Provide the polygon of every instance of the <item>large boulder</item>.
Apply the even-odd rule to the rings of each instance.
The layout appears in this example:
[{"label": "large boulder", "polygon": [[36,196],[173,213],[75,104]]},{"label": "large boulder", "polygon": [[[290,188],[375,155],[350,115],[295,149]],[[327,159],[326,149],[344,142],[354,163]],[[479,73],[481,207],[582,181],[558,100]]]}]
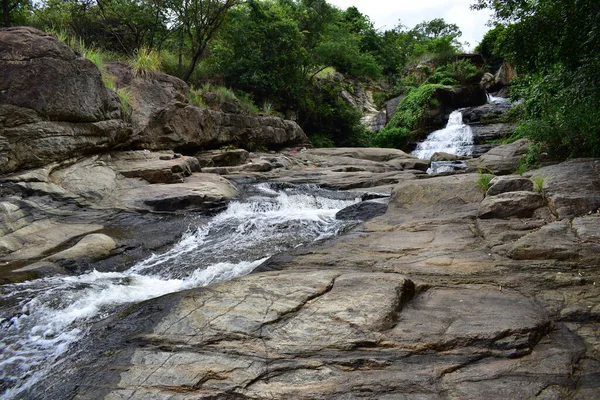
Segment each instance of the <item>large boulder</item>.
[{"label": "large boulder", "polygon": [[121,118],[120,102],[116,93],[109,90],[103,84],[101,73],[95,65],[52,36],[30,27],[0,29],[0,173],[41,166],[56,161],[61,161],[74,156],[109,149],[125,142],[130,132],[126,124]]},{"label": "large boulder", "polygon": [[548,166],[525,173],[529,177],[538,177],[543,180],[544,193],[549,202],[549,206],[553,213],[560,218],[567,218],[595,212],[600,208],[600,159],[574,159],[559,164]]},{"label": "large boulder", "polygon": [[299,125],[292,121],[270,116],[256,116],[199,108],[189,103],[189,87],[180,79],[158,72],[143,76],[136,76],[125,63],[109,63],[106,70],[116,78],[116,85],[121,88],[127,88],[131,92],[133,108],[131,116],[134,134],[131,146],[138,149],[165,150],[171,149],[184,153],[193,153],[200,149],[209,148],[218,148],[224,145],[234,145],[252,150],[261,148],[274,149],[290,146],[311,144]]},{"label": "large boulder", "polygon": [[521,139],[512,143],[495,147],[480,157],[469,161],[470,166],[498,175],[503,175],[510,174],[516,171],[522,159],[527,152],[529,148],[530,141],[526,139]]}]

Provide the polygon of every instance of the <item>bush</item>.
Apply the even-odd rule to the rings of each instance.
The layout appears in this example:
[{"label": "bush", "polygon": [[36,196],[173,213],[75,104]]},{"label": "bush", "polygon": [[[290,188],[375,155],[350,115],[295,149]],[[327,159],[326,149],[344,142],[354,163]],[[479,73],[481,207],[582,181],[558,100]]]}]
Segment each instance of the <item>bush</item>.
[{"label": "bush", "polygon": [[313,134],[308,136],[314,146],[318,148],[328,148],[335,147],[335,143],[331,137],[325,134]]},{"label": "bush", "polygon": [[404,148],[410,143],[411,139],[411,133],[407,128],[401,127],[390,128],[386,127],[380,131],[373,137],[371,141],[371,145],[375,147],[386,148]]},{"label": "bush", "polygon": [[432,74],[427,80],[428,83],[448,85],[466,84],[473,80],[480,72],[475,65],[468,60],[464,59],[448,63],[439,67],[434,74]]},{"label": "bush", "polygon": [[131,108],[132,103],[131,92],[127,89],[129,88],[120,88],[122,89],[117,89],[117,93],[119,96],[120,101],[122,110],[123,118],[127,119],[131,116],[132,110],[132,106]]},{"label": "bush", "polygon": [[416,130],[423,128],[422,123],[429,110],[439,105],[435,96],[436,92],[441,89],[450,89],[448,86],[436,84],[426,84],[410,91],[404,99],[400,103],[396,112],[386,127],[393,128],[404,128],[410,131]]}]

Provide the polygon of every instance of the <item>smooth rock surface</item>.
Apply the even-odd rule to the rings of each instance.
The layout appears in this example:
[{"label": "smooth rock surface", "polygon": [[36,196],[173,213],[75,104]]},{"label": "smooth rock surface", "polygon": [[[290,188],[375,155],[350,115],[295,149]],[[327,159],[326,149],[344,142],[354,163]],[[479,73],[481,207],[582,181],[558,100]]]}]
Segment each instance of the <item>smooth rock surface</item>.
[{"label": "smooth rock surface", "polygon": [[492,178],[490,182],[490,186],[486,193],[486,196],[492,196],[508,192],[523,191],[533,191],[534,187],[533,183],[530,179],[526,178],[516,175],[511,175],[507,176],[501,176]]},{"label": "smooth rock surface", "polygon": [[530,217],[536,209],[545,206],[545,200],[540,194],[532,192],[522,191],[510,191],[491,196],[487,196],[482,202],[478,214],[478,218],[504,218],[516,216],[517,217]]},{"label": "smooth rock surface", "polygon": [[480,157],[469,162],[469,165],[475,168],[484,170],[484,171],[498,175],[505,175],[514,173],[517,169],[520,162],[528,150],[530,142],[526,139],[520,139],[512,143],[495,147]]}]

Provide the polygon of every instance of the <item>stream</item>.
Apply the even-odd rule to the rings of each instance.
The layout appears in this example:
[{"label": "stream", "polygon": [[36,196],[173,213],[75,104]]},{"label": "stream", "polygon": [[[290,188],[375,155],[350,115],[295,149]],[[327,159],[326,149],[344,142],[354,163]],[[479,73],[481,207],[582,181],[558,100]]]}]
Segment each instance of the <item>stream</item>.
[{"label": "stream", "polygon": [[330,191],[307,185],[296,186],[261,183],[247,187],[245,199],[231,202],[226,210],[207,220],[190,214],[188,230],[175,245],[162,254],[154,254],[122,272],[101,272],[94,270],[78,276],[56,276],[15,284],[0,286],[0,398],[12,399],[33,386],[68,356],[70,346],[85,337],[91,324],[111,315],[125,305],[183,290],[198,287],[248,274],[272,255],[336,235],[357,222],[338,220],[334,217],[339,210],[360,201],[360,194]]}]

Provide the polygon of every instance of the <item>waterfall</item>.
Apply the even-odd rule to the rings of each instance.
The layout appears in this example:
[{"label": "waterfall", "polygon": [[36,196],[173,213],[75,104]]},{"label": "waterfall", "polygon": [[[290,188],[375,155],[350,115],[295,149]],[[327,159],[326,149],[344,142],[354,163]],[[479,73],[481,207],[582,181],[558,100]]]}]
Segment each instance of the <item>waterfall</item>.
[{"label": "waterfall", "polygon": [[462,156],[471,156],[473,144],[473,135],[470,126],[464,124],[461,110],[457,110],[452,112],[445,128],[432,132],[425,141],[418,144],[416,149],[411,153],[421,159],[430,159],[433,154],[437,152],[442,152]]},{"label": "waterfall", "polygon": [[357,193],[339,193],[307,186],[280,188],[276,185],[260,184],[247,189],[252,193],[245,201],[231,202],[227,209],[206,222],[190,216],[188,232],[169,250],[161,254],[153,255],[122,272],[105,272],[93,271],[77,276],[56,276],[15,284],[0,286],[0,355],[0,391],[2,399],[19,398],[19,394],[39,381],[67,356],[71,345],[84,337],[90,324],[113,313],[125,305],[183,290],[198,287],[248,274],[271,255],[335,235],[354,222],[337,220],[335,216],[338,211],[361,200]]}]

